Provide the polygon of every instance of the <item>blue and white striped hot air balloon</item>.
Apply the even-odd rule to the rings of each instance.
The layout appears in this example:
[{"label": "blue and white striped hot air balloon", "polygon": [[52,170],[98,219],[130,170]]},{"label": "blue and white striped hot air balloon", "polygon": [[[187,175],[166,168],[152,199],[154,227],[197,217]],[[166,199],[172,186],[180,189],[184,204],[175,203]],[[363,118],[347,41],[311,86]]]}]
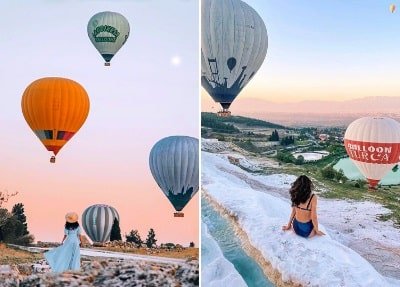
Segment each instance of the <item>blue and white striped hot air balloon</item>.
[{"label": "blue and white striped hot air balloon", "polygon": [[93,242],[105,242],[109,241],[112,227],[115,217],[119,222],[119,215],[115,208],[104,204],[97,204],[89,207],[83,212],[82,219],[82,226],[86,233]]},{"label": "blue and white striped hot air balloon", "polygon": [[201,0],[201,81],[202,85],[212,98],[222,106],[223,110],[217,114],[223,116],[230,116],[229,107],[245,86],[249,83],[261,66],[266,56],[268,45],[268,37],[266,27],[263,20],[260,16],[254,9],[244,2],[240,0]]},{"label": "blue and white striped hot air balloon", "polygon": [[176,210],[175,217],[183,217],[183,213],[180,212],[197,192],[199,188],[199,142],[196,138],[185,136],[171,136],[162,139],[155,144],[151,150],[149,160],[151,172],[156,182],[172,204]]},{"label": "blue and white striped hot air balloon", "polygon": [[125,43],[129,37],[130,29],[129,23],[126,18],[122,15],[115,12],[106,11],[95,14],[89,21],[87,27],[88,36],[95,47],[99,52],[105,61],[105,65],[109,67],[110,62],[113,57]]}]

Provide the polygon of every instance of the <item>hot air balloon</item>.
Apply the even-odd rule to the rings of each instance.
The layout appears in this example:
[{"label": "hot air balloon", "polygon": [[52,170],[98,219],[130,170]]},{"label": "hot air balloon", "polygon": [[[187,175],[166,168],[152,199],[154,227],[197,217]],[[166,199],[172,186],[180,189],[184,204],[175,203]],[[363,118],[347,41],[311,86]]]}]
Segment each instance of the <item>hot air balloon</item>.
[{"label": "hot air balloon", "polygon": [[156,182],[172,204],[177,212],[173,214],[176,217],[182,217],[185,215],[181,211],[197,192],[199,188],[199,144],[198,139],[186,136],[171,136],[162,139],[155,144],[151,150],[149,158],[149,163],[151,172]]},{"label": "hot air balloon", "polygon": [[55,156],[61,149],[78,131],[84,123],[88,115],[90,105],[89,98],[84,88],[78,83],[70,79],[55,77],[48,77],[39,79],[31,83],[26,89],[23,94],[21,103],[23,115],[29,126],[48,150],[54,153],[50,161],[55,163]]},{"label": "hot air balloon", "polygon": [[400,124],[396,121],[390,118],[384,117],[363,117],[352,122],[348,127],[345,133],[344,143],[347,152],[350,158],[366,178],[369,184],[369,189],[374,191],[379,182],[396,164],[400,162]]},{"label": "hot air balloon", "polygon": [[202,0],[201,19],[201,68],[202,72],[201,79],[202,85],[212,98],[222,106],[222,110],[217,114],[221,116],[229,116],[230,112],[228,110],[231,104],[241,91],[245,87],[262,65],[267,53],[268,41],[267,31],[264,22],[254,9],[245,3],[239,0]]},{"label": "hot air balloon", "polygon": [[118,51],[125,43],[129,36],[130,31],[130,27],[128,22],[126,18],[122,15],[115,12],[106,11],[95,14],[89,21],[87,27],[88,36],[95,47],[99,52],[105,61],[105,66],[110,66],[110,62],[113,57]]},{"label": "hot air balloon", "polygon": [[391,13],[394,13],[396,9],[396,6],[393,4],[391,4],[389,8]]},{"label": "hot air balloon", "polygon": [[110,237],[111,229],[115,219],[120,220],[119,215],[115,208],[108,205],[102,204],[97,204],[89,207],[83,212],[82,217],[82,226],[86,233],[93,242],[97,242],[102,243],[109,241]]}]

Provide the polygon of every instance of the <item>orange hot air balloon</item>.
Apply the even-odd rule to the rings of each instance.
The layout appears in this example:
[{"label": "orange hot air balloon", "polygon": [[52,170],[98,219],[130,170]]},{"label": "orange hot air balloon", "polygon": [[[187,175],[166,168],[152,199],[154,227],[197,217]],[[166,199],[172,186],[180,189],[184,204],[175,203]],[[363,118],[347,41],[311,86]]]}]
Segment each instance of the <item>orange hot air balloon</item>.
[{"label": "orange hot air balloon", "polygon": [[393,4],[391,4],[389,8],[391,13],[394,13],[396,9],[396,6]]},{"label": "orange hot air balloon", "polygon": [[[27,123],[43,144],[47,149],[56,155],[61,149],[78,131],[84,123],[88,115],[90,106],[89,98],[84,88],[78,83],[69,79],[57,77],[49,77],[39,79],[31,83],[26,89],[23,94],[21,102],[22,112]],[[55,156],[53,156],[50,161],[55,163]]]}]

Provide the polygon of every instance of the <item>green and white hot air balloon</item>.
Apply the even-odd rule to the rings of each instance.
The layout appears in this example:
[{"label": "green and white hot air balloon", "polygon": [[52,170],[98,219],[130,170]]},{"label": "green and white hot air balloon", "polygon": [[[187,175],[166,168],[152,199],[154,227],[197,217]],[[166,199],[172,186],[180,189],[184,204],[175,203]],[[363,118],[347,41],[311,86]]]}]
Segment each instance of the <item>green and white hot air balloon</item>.
[{"label": "green and white hot air balloon", "polygon": [[89,21],[87,28],[88,35],[91,41],[95,47],[104,59],[105,61],[105,65],[109,67],[110,62],[113,57],[120,49],[125,43],[129,37],[130,29],[129,23],[126,18],[122,15],[115,12],[106,11],[95,14]]},{"label": "green and white hot air balloon", "polygon": [[177,212],[173,214],[176,217],[183,217],[184,214],[181,211],[187,204],[190,200],[197,192],[199,188],[199,140],[195,138],[186,136],[171,136],[162,139],[155,144],[151,150],[149,160],[151,172],[156,182],[172,204]]}]

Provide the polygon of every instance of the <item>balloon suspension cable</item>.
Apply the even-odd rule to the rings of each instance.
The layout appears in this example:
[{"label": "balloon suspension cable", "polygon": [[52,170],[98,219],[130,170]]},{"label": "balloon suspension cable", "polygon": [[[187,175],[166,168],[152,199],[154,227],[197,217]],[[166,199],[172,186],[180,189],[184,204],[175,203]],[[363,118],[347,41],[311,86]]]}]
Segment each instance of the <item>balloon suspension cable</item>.
[{"label": "balloon suspension cable", "polygon": [[174,217],[184,217],[184,213],[182,212],[175,212],[174,215]]},{"label": "balloon suspension cable", "polygon": [[105,61],[104,66],[110,66],[110,62],[106,62]]},{"label": "balloon suspension cable", "polygon": [[50,161],[50,163],[55,163],[56,159],[55,156],[51,156]]}]

